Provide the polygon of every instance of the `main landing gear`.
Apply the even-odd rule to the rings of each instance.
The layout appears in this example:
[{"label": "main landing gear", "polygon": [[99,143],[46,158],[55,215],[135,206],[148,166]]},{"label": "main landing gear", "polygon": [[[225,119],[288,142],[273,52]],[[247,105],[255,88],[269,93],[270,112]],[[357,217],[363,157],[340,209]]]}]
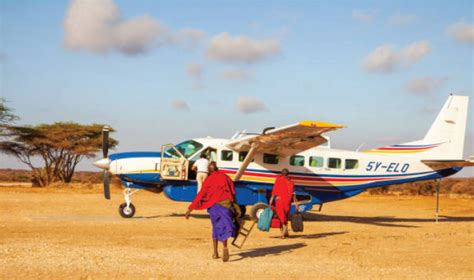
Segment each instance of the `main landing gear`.
[{"label": "main landing gear", "polygon": [[125,202],[120,205],[119,208],[119,214],[124,218],[130,218],[134,216],[135,212],[135,207],[131,202],[131,196],[140,190],[138,189],[133,189],[127,188],[123,191]]}]

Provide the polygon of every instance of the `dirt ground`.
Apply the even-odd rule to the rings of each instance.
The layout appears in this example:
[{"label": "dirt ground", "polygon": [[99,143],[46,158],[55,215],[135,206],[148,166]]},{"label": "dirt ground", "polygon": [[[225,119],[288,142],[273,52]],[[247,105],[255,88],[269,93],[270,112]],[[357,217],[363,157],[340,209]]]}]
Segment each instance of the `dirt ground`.
[{"label": "dirt ground", "polygon": [[283,279],[293,278],[302,279],[474,279],[474,199],[441,197],[441,218],[438,224],[433,223],[435,199],[431,197],[361,196],[325,205],[321,213],[313,212],[305,213],[305,231],[284,240],[277,239],[278,231],[274,229],[268,233],[254,230],[243,250],[232,248],[229,263],[211,259],[210,222],[205,212],[195,212],[190,221],[183,218],[187,204],[169,201],[162,195],[142,191],[132,198],[137,208],[136,218],[122,219],[116,210],[124,197],[115,190],[111,201],[106,201],[97,190],[34,189],[0,187],[0,201],[2,208],[0,215],[0,278],[85,279],[125,279],[226,278],[251,279],[260,278]]}]

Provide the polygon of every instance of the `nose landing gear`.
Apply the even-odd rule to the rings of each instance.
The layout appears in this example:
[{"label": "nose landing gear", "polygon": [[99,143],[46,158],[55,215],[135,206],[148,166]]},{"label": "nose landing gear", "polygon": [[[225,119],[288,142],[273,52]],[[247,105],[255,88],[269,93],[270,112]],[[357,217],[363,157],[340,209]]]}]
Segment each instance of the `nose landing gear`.
[{"label": "nose landing gear", "polygon": [[125,202],[120,205],[119,208],[119,214],[124,218],[130,218],[134,216],[135,212],[135,207],[131,202],[131,196],[140,190],[138,189],[133,189],[127,188],[123,191]]},{"label": "nose landing gear", "polygon": [[131,202],[128,206],[127,203],[122,203],[119,207],[119,211],[120,215],[124,218],[130,218],[134,216],[135,212],[135,207]]}]

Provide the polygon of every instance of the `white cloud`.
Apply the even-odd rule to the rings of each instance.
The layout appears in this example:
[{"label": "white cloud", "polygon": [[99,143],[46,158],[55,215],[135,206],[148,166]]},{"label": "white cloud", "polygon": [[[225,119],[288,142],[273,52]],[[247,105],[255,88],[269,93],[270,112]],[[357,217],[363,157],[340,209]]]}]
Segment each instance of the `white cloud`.
[{"label": "white cloud", "polygon": [[193,46],[205,36],[205,33],[199,30],[186,28],[173,33],[163,24],[158,20],[146,15],[125,19],[121,17],[120,10],[112,0],[72,0],[65,16],[64,25],[64,46],[70,49],[86,51],[99,54],[104,54],[113,51],[117,51],[127,55],[134,55],[144,53],[155,47],[165,44],[177,44],[187,46]]},{"label": "white cloud", "polygon": [[223,70],[219,75],[219,78],[223,80],[227,80],[244,81],[248,81],[253,79],[253,76],[243,69],[225,69],[227,70]]},{"label": "white cloud", "polygon": [[446,31],[448,35],[455,39],[456,41],[469,44],[474,47],[474,25],[465,23],[464,21],[460,21],[456,23],[449,26]]},{"label": "white cloud", "polygon": [[258,40],[243,36],[232,36],[225,32],[216,35],[211,38],[209,47],[206,53],[206,57],[223,62],[240,63],[254,63],[268,58],[280,52],[280,42],[274,39],[266,39]]},{"label": "white cloud", "polygon": [[203,66],[201,64],[195,63],[191,63],[186,66],[186,72],[189,77],[191,77],[192,81],[192,86],[194,90],[201,90],[206,88],[202,83],[202,77],[204,70]]},{"label": "white cloud", "polygon": [[203,31],[196,29],[186,28],[179,30],[170,36],[170,42],[176,44],[181,45],[187,47],[192,47],[196,46],[199,42],[203,40],[206,35],[207,34]]},{"label": "white cloud", "polygon": [[167,30],[161,23],[148,16],[143,16],[121,22],[115,26],[114,35],[114,47],[127,54],[136,54],[148,51],[153,45],[160,35],[166,34]]},{"label": "white cloud", "polygon": [[377,11],[366,11],[354,9],[352,12],[352,18],[356,20],[363,23],[368,23],[372,22],[375,16],[376,12]]},{"label": "white cloud", "polygon": [[190,63],[192,64],[188,64],[186,68],[186,71],[189,76],[197,79],[201,79],[203,71],[203,69],[202,65],[195,63]]},{"label": "white cloud", "polygon": [[261,100],[257,99],[259,98],[242,96],[238,98],[237,103],[237,110],[242,113],[247,114],[260,112],[265,111],[267,110],[265,105]]},{"label": "white cloud", "polygon": [[405,83],[403,86],[404,89],[416,95],[431,95],[435,90],[443,85],[447,80],[447,78],[435,78],[427,76],[426,77],[422,77],[416,78]]},{"label": "white cloud", "polygon": [[413,23],[417,20],[417,16],[416,15],[408,14],[396,14],[388,18],[388,24],[395,26],[405,26]]},{"label": "white cloud", "polygon": [[378,47],[364,59],[363,66],[368,72],[393,72],[394,68],[397,63],[397,53],[393,50],[393,46],[389,44]]},{"label": "white cloud", "polygon": [[393,45],[387,44],[378,47],[364,58],[362,65],[365,70],[370,73],[391,73],[402,65],[409,66],[417,62],[432,51],[429,41],[418,41],[420,42],[415,42],[398,51],[395,50]]},{"label": "white cloud", "polygon": [[414,63],[416,62],[431,52],[431,47],[429,42],[427,41],[418,41],[420,42],[415,42],[402,49],[400,53],[401,55],[401,60],[404,60],[410,63]]},{"label": "white cloud", "polygon": [[189,107],[186,101],[180,100],[173,100],[171,103],[171,107],[176,110],[189,111],[190,108]]}]

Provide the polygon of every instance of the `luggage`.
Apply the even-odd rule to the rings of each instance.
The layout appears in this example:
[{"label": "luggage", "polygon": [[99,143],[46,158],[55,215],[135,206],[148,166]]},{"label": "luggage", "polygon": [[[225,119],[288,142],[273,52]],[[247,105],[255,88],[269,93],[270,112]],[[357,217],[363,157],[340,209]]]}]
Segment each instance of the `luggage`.
[{"label": "luggage", "polygon": [[271,208],[269,207],[267,208],[265,208],[258,219],[258,224],[257,226],[259,230],[268,232],[270,228],[271,222],[273,216],[273,212]]},{"label": "luggage", "polygon": [[293,232],[303,232],[304,228],[302,214],[300,213],[296,213],[291,216],[291,225]]},{"label": "luggage", "polygon": [[278,217],[278,216],[275,215],[272,219],[271,222],[271,228],[281,228],[281,222]]}]

